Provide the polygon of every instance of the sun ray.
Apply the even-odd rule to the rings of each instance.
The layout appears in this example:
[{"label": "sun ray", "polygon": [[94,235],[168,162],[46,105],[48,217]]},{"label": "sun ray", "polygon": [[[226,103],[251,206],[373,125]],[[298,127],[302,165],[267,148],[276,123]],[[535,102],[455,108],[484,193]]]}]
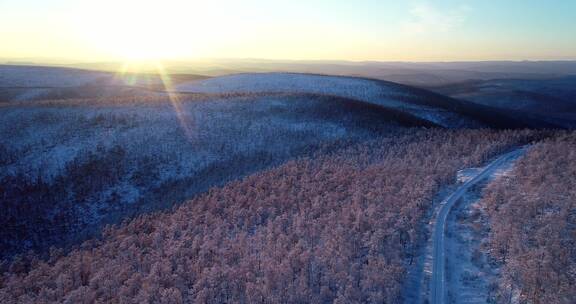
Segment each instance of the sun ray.
[{"label": "sun ray", "polygon": [[175,90],[170,76],[166,71],[163,66],[160,62],[156,62],[155,65],[156,70],[161,81],[165,91],[175,111],[177,117],[186,137],[190,141],[194,138],[194,134],[192,130],[193,122],[189,114],[185,110],[183,106],[181,101],[180,96]]},{"label": "sun ray", "polygon": [[[161,62],[146,63],[129,61],[124,63],[114,76],[114,82],[119,81],[123,84],[126,84],[132,86],[136,85],[148,88],[154,88],[155,83],[161,85],[164,92],[167,96],[174,110],[180,125],[187,139],[191,142],[194,138],[194,133],[192,129],[194,124],[190,116],[185,109],[179,94],[175,90],[171,77],[164,67]],[[144,69],[146,72],[144,74],[142,65],[145,64],[150,67]],[[154,73],[150,73],[150,69],[151,68]]]}]

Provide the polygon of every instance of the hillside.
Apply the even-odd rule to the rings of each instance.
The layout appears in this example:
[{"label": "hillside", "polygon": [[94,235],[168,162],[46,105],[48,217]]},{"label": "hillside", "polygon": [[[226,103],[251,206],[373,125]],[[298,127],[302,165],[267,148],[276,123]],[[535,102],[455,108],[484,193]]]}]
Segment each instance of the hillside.
[{"label": "hillside", "polygon": [[441,86],[427,87],[429,89],[445,95],[479,104],[496,108],[521,116],[530,116],[566,128],[576,128],[576,76],[566,76],[557,78],[541,79],[509,79],[477,80]]},{"label": "hillside", "polygon": [[436,192],[452,179],[458,169],[478,165],[497,153],[530,140],[531,132],[459,131],[423,130],[406,135],[382,138],[328,153],[289,162],[282,166],[250,176],[199,196],[172,211],[139,217],[119,227],[106,230],[102,241],[94,240],[64,256],[54,250],[48,262],[37,261],[34,257],[17,259],[7,268],[0,281],[0,301],[24,303],[42,300],[48,303],[88,301],[115,303],[157,302],[162,303],[194,303],[250,302],[329,303],[399,302],[407,267],[412,261],[421,239],[421,222]]},{"label": "hillside", "polygon": [[0,201],[4,209],[0,219],[9,225],[1,230],[2,257],[32,249],[43,253],[52,245],[64,246],[81,240],[98,232],[102,224],[119,222],[127,216],[169,207],[209,188],[296,157],[385,135],[392,136],[409,131],[405,127],[430,127],[435,125],[411,116],[356,101],[327,96],[282,94],[269,96],[193,96],[106,98],[32,102],[11,104],[0,107],[0,182]]},{"label": "hillside", "polygon": [[409,88],[397,84],[367,79],[307,74],[264,73],[260,74],[241,74],[218,77],[190,83],[182,83],[174,89],[179,92],[216,93],[281,92],[298,93],[310,93],[347,98],[401,111],[444,127],[478,126],[482,124],[472,118],[438,107],[431,103],[421,102],[426,96]]}]

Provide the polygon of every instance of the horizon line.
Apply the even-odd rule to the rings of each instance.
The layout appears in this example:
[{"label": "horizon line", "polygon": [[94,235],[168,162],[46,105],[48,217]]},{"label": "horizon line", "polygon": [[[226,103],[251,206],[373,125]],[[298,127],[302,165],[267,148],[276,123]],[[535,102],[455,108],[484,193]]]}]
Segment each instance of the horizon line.
[{"label": "horizon line", "polygon": [[[373,59],[360,60],[350,59],[280,59],[249,57],[199,57],[197,58],[175,58],[153,59],[133,60],[132,61],[145,63],[150,62],[176,62],[229,61],[257,61],[280,62],[339,62],[362,63],[468,63],[511,62],[517,63],[528,62],[575,62],[576,58],[565,58],[543,59],[534,58],[530,59],[479,59],[449,60],[395,60]],[[53,63],[60,62],[63,64],[88,64],[111,63],[124,63],[132,60],[116,59],[106,60],[102,59],[94,60],[75,58],[43,57],[0,57],[1,64],[10,65],[10,62],[19,63]]]}]

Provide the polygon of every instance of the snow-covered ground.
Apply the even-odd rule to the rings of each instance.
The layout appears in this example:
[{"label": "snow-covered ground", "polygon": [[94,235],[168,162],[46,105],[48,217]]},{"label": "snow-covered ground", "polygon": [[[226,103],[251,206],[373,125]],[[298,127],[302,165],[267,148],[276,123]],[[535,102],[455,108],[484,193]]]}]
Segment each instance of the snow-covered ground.
[{"label": "snow-covered ground", "polygon": [[198,192],[227,181],[311,152],[320,146],[342,141],[362,141],[396,128],[395,124],[383,121],[368,109],[348,109],[346,105],[314,97],[259,96],[220,99],[182,100],[176,105],[167,98],[159,97],[153,102],[106,104],[97,99],[81,101],[59,101],[48,103],[9,104],[0,108],[0,181],[22,184],[21,177],[33,184],[40,180],[68,195],[45,211],[47,216],[54,217],[61,211],[60,206],[73,206],[77,231],[120,219],[139,210],[151,210],[183,200]]},{"label": "snow-covered ground", "polygon": [[131,155],[136,158],[148,155],[160,156],[179,160],[184,172],[201,169],[213,160],[220,160],[240,154],[252,154],[264,149],[272,153],[288,153],[292,148],[326,140],[345,138],[349,136],[364,136],[369,133],[361,134],[360,129],[335,121],[317,119],[309,115],[298,115],[294,113],[310,110],[319,102],[314,100],[299,101],[281,97],[263,97],[255,99],[242,98],[221,100],[209,100],[198,102],[185,102],[178,112],[168,100],[163,104],[128,107],[58,107],[54,106],[32,107],[7,107],[3,109],[0,124],[1,144],[14,151],[19,151],[17,161],[4,167],[0,175],[15,174],[20,170],[35,172],[48,179],[61,173],[67,163],[80,153],[93,150],[98,146],[105,149],[120,145]]},{"label": "snow-covered ground", "polygon": [[489,182],[498,182],[499,178],[510,174],[518,157],[515,157],[492,173],[489,178],[480,185],[463,196],[461,203],[455,206],[448,218],[447,225],[447,244],[446,248],[447,264],[447,284],[450,288],[448,290],[448,303],[467,303],[471,304],[478,303],[493,303],[495,299],[499,275],[499,270],[495,264],[491,263],[483,243],[487,240],[489,232],[486,217],[482,215],[483,211],[482,206],[479,204],[484,186]]},{"label": "snow-covered ground", "polygon": [[182,92],[213,93],[248,93],[273,92],[319,94],[353,99],[403,111],[445,127],[462,124],[465,119],[458,114],[435,107],[411,102],[420,96],[405,87],[392,83],[360,78],[318,75],[310,74],[278,73],[259,73],[257,74],[238,74],[219,77],[179,84],[175,87],[175,91]]},{"label": "snow-covered ground", "polygon": [[463,203],[455,208],[448,219],[447,228],[447,244],[446,248],[447,262],[447,272],[448,299],[447,303],[489,303],[494,301],[496,283],[498,275],[498,269],[491,265],[481,247],[482,242],[485,232],[480,229],[481,225],[477,203],[479,198],[478,193],[466,193],[463,198]]}]

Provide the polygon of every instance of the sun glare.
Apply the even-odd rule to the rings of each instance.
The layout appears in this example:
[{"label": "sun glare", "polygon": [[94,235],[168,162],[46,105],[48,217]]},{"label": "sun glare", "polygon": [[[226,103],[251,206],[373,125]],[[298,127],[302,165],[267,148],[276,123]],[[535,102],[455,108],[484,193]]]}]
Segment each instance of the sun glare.
[{"label": "sun glare", "polygon": [[126,28],[121,28],[118,26],[112,25],[96,28],[91,37],[91,42],[104,51],[116,57],[135,62],[140,61],[148,61],[159,60],[173,57],[177,55],[177,51],[179,47],[179,41],[172,39],[168,29],[164,31],[158,28],[153,29],[146,26],[137,25],[138,23],[133,21],[131,26],[126,26]]},{"label": "sun glare", "polygon": [[121,58],[128,61],[155,61],[182,56],[189,56],[194,55],[191,49],[195,25],[194,18],[188,17],[188,26],[186,26],[183,13],[187,10],[189,6],[182,6],[181,2],[177,9],[170,0],[162,6],[134,1],[120,1],[108,6],[100,6],[107,8],[106,12],[94,12],[92,16],[106,16],[106,20],[94,20],[78,22],[83,27],[78,29],[82,34],[87,43],[114,57]]},{"label": "sun glare", "polygon": [[175,112],[176,116],[185,135],[189,140],[193,140],[194,134],[192,130],[193,122],[183,107],[179,94],[177,93],[169,73],[161,62],[156,60],[146,60],[134,59],[125,62],[121,68],[116,72],[116,78],[121,80],[126,83],[132,85],[155,87],[159,85],[161,89],[167,96]]}]

